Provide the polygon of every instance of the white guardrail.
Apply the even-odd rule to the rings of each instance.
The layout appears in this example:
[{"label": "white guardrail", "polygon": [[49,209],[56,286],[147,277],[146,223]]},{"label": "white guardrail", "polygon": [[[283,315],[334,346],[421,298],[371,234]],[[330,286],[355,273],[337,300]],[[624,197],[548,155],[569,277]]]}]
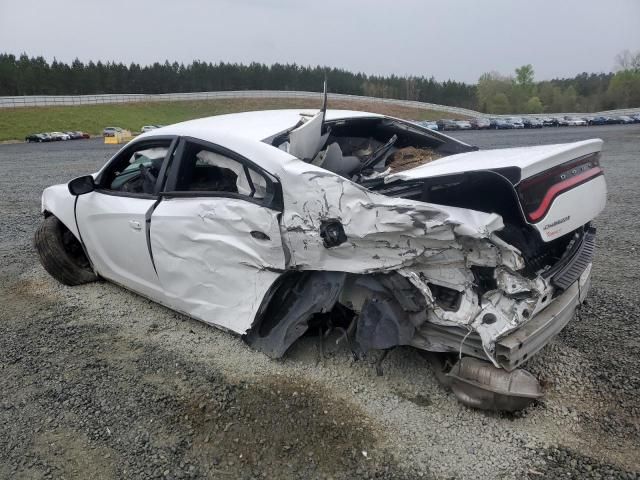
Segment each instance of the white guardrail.
[{"label": "white guardrail", "polygon": [[[69,106],[144,102],[210,100],[217,99],[262,98],[312,98],[320,100],[321,93],[313,92],[252,90],[244,91],[227,91],[155,94],[111,94],[89,95],[56,95],[12,96],[0,97],[0,108],[12,108],[54,106]],[[491,115],[468,109],[423,102],[331,93],[328,100],[346,100],[373,103],[383,103],[420,109],[439,111],[453,115],[459,115],[471,117],[506,117],[516,115]],[[640,113],[640,108],[622,109],[591,113],[557,113],[552,115],[606,115],[624,115]],[[549,114],[532,114],[523,116],[543,117]]]}]

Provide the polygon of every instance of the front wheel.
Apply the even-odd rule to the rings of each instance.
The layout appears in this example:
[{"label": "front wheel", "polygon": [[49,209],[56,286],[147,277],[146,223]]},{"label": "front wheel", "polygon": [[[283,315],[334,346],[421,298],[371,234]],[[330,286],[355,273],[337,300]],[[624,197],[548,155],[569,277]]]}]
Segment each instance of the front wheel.
[{"label": "front wheel", "polygon": [[61,283],[72,286],[94,281],[98,279],[93,271],[89,262],[79,241],[59,219],[52,215],[43,220],[34,237],[34,245],[42,265],[50,275]]}]

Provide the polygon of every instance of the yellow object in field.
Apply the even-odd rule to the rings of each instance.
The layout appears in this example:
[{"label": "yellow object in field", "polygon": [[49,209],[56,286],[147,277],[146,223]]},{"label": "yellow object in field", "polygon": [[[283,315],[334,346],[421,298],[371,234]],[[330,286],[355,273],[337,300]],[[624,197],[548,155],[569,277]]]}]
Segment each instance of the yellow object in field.
[{"label": "yellow object in field", "polygon": [[129,142],[133,137],[130,131],[126,130],[115,132],[114,136],[108,136],[104,137],[104,144],[120,144]]}]

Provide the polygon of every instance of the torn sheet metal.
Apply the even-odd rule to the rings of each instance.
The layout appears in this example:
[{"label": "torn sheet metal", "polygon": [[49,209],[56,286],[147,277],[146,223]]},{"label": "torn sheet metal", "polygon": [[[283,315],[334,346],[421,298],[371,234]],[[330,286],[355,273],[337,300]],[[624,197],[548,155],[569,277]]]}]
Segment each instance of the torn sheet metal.
[{"label": "torn sheet metal", "polygon": [[[516,313],[500,311],[501,322],[489,330],[476,320],[484,307],[473,288],[472,266],[504,267],[514,272],[524,267],[524,262],[518,250],[498,238],[495,233],[504,227],[500,215],[379,195],[335,174],[308,164],[297,162],[287,165],[286,175],[291,175],[296,187],[284,192],[285,207],[281,223],[283,238],[289,254],[288,268],[300,270],[331,270],[359,274],[398,272],[409,280],[424,296],[428,303],[428,320],[436,324],[484,330],[485,349],[492,353],[496,338],[527,319]],[[438,305],[429,287],[429,282],[459,291],[461,297],[457,311],[449,311]],[[329,248],[325,246],[321,232],[327,221],[339,222],[345,232],[345,241]],[[383,312],[378,304],[377,314],[393,317],[390,307]],[[359,308],[371,310],[373,306],[362,304]]]},{"label": "torn sheet metal", "polygon": [[386,349],[401,345],[410,345],[418,326],[426,321],[426,302],[419,292],[412,288],[411,283],[398,274],[378,274],[376,275],[359,276],[352,280],[349,292],[345,292],[345,296],[352,298],[358,298],[361,303],[357,320],[355,342],[358,349],[363,352],[373,349]]},{"label": "torn sheet metal", "polygon": [[[497,215],[385,196],[371,192],[340,176],[300,162],[287,165],[286,173],[295,187],[284,192],[285,207],[282,219],[283,238],[291,253],[290,268],[345,271],[351,273],[363,273],[395,270],[415,263],[419,257],[422,261],[445,250],[462,250],[463,246],[456,240],[463,236],[493,245],[487,238],[503,227],[502,218]],[[325,248],[320,234],[321,225],[328,220],[337,220],[342,224],[348,241],[329,249]],[[522,263],[517,250],[505,244],[492,247],[511,268],[518,269]]]},{"label": "torn sheet metal", "polygon": [[288,152],[292,155],[299,159],[308,161],[314,158],[318,153],[326,141],[327,135],[322,135],[322,129],[325,113],[324,111],[320,111],[311,118],[302,117],[304,123],[290,132],[289,137],[289,143]]}]

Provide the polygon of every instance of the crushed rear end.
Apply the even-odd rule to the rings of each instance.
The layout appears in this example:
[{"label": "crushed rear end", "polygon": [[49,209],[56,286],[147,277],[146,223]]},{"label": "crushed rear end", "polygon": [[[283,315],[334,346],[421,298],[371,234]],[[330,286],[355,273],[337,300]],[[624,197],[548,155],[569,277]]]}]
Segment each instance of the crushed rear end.
[{"label": "crushed rear end", "polygon": [[536,379],[520,368],[569,322],[588,291],[596,234],[591,222],[606,205],[606,185],[600,163],[601,139],[565,144],[490,150],[481,150],[400,120],[371,116],[327,121],[321,112],[268,142],[304,161],[288,162],[282,174],[284,208],[281,223],[288,271],[265,300],[247,341],[273,357],[282,356],[290,345],[313,325],[342,328],[357,354],[406,344],[429,353],[461,401],[480,408],[516,409],[542,395]]},{"label": "crushed rear end", "polygon": [[[456,394],[467,403],[484,408],[497,408],[494,396],[479,403],[476,395],[472,400],[468,394],[485,381],[484,391],[497,389],[514,400],[512,408],[521,408],[523,398],[536,398],[542,395],[532,375],[526,381],[518,374],[519,391],[503,391],[495,385],[511,384],[496,380],[494,367],[513,373],[558,334],[574,316],[576,309],[584,300],[589,289],[597,232],[590,222],[603,210],[606,200],[606,185],[600,162],[601,140],[592,140],[571,144],[475,152],[458,155],[458,172],[445,175],[438,161],[400,175],[400,182],[388,177],[378,191],[406,198],[418,198],[434,203],[500,213],[505,227],[495,234],[498,239],[517,249],[523,265],[516,269],[504,265],[488,268],[472,265],[466,270],[473,275],[472,285],[462,290],[442,280],[462,271],[440,265],[436,278],[415,270],[406,276],[426,295],[431,295],[442,310],[434,307],[428,321],[421,325],[411,344],[424,350],[445,352],[487,360],[494,366],[461,368],[460,362],[452,367]],[[465,312],[465,297],[470,294],[478,299],[469,312]],[[443,159],[442,163],[454,164],[454,156]],[[484,166],[483,170],[466,170],[480,165]],[[430,170],[436,172],[435,176],[427,176]]]}]

